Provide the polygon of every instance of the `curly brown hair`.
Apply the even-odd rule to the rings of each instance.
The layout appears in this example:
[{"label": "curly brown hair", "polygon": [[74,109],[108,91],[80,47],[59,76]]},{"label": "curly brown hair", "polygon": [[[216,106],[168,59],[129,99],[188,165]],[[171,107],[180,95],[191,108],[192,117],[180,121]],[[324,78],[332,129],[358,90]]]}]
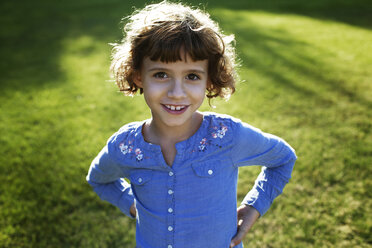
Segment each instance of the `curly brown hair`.
[{"label": "curly brown hair", "polygon": [[124,38],[120,44],[113,44],[112,61],[110,69],[120,90],[126,95],[134,95],[139,89],[141,95],[144,91],[136,85],[133,80],[136,71],[140,70],[145,57],[149,57],[153,62],[159,60],[166,63],[180,61],[187,54],[195,61],[208,59],[208,72],[210,84],[208,84],[206,96],[210,99],[218,96],[228,99],[231,94],[235,92],[235,83],[237,76],[235,69],[235,50],[233,46],[234,39],[233,35],[227,36],[223,34],[217,24],[210,18],[208,14],[200,10],[189,7],[179,3],[171,3],[164,1],[160,3],[148,5],[144,9],[135,11],[132,15],[126,18],[127,23],[124,27]]}]

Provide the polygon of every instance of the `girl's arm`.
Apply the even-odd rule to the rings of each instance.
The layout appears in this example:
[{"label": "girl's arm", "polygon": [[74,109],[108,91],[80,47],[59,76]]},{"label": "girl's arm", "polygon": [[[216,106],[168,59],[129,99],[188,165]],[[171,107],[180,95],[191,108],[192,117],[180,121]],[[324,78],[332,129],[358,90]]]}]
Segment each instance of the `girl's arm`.
[{"label": "girl's arm", "polygon": [[123,213],[131,218],[135,217],[131,213],[131,208],[134,202],[134,198],[132,192],[130,184],[123,179],[124,178],[123,169],[118,163],[114,161],[109,151],[109,142],[101,151],[93,161],[90,167],[89,172],[86,179],[93,189],[98,195],[101,199],[109,202],[120,209]]},{"label": "girl's arm", "polygon": [[259,212],[260,216],[264,215],[269,208],[276,197],[282,193],[284,187],[288,182],[291,177],[291,175],[295,161],[297,158],[293,149],[282,139],[273,135],[265,133],[245,123],[238,122],[235,131],[236,145],[233,150],[233,156],[234,164],[238,166],[259,165],[263,166],[261,172],[257,178],[254,186],[251,190],[245,197],[242,203],[243,204],[252,206]]}]

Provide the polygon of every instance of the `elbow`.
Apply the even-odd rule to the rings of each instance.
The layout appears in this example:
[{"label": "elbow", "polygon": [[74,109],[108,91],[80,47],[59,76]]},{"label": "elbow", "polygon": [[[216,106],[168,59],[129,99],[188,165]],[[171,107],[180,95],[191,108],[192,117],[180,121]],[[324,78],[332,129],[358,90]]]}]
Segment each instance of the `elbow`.
[{"label": "elbow", "polygon": [[297,155],[293,149],[291,156],[291,159],[290,160],[294,162],[296,162],[297,158],[298,159]]},{"label": "elbow", "polygon": [[292,147],[287,143],[286,142],[287,146],[287,150],[289,147],[289,160],[295,162],[297,159],[298,158],[296,152],[293,147]]}]

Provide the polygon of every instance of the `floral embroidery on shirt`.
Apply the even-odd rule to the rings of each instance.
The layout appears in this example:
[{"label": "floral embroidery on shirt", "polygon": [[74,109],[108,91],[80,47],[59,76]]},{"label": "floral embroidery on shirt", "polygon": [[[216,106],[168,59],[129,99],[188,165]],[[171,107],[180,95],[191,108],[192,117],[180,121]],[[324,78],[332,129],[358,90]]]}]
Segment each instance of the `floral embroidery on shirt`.
[{"label": "floral embroidery on shirt", "polygon": [[131,153],[133,149],[133,146],[129,145],[128,147],[128,145],[124,145],[124,143],[120,143],[119,147],[122,153],[125,155],[128,153]]},{"label": "floral embroidery on shirt", "polygon": [[143,159],[143,155],[141,150],[140,150],[138,147],[135,151],[137,161],[141,161]]},{"label": "floral embroidery on shirt", "polygon": [[119,144],[120,151],[125,155],[127,154],[131,154],[133,151],[134,149],[134,154],[132,154],[133,157],[134,155],[137,161],[141,161],[144,157],[143,153],[140,148],[136,148],[135,151],[132,144],[132,141],[129,141],[128,144],[124,144],[123,142]]},{"label": "floral embroidery on shirt", "polygon": [[208,139],[204,138],[200,141],[199,150],[200,151],[204,151],[206,147],[207,143],[207,140]]},{"label": "floral embroidery on shirt", "polygon": [[212,133],[212,137],[214,138],[218,138],[217,137],[221,139],[223,138],[228,130],[228,128],[222,124],[219,125],[221,126],[219,130],[218,127],[214,126],[216,127],[213,127],[214,131],[215,129],[216,131]]},{"label": "floral embroidery on shirt", "polygon": [[[226,133],[228,130],[227,126],[226,126],[221,123],[220,126],[221,127],[215,126],[212,128],[213,132],[211,134],[212,138],[215,139],[219,138],[220,139],[224,138]],[[204,152],[207,148],[208,145],[214,145],[220,148],[221,148],[221,146],[217,144],[214,143],[213,140],[207,140],[207,138],[203,138],[199,143],[198,148],[199,151],[203,151]],[[194,152],[194,151],[195,150],[191,151]]]}]

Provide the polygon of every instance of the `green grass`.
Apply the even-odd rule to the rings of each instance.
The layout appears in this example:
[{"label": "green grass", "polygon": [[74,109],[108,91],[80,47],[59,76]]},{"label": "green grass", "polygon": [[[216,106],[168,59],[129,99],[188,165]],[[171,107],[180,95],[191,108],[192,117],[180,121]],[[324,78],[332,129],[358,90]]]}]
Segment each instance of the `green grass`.
[{"label": "green grass", "polygon": [[[372,132],[372,20],[368,17],[372,9],[367,1],[312,1],[303,4],[293,0],[280,1],[212,1],[206,7],[226,32],[235,34],[241,66],[239,70],[242,81],[238,86],[237,91],[228,102],[218,100],[213,102],[218,107],[212,111],[230,114],[264,130],[285,138],[296,150],[299,158],[291,179],[282,196],[276,200],[268,213],[257,223],[244,241],[246,247],[372,247],[372,179]],[[37,0],[0,3],[1,73],[0,102],[0,247],[134,247],[135,223],[106,202],[101,202],[84,180],[91,161],[112,133],[125,123],[150,117],[142,97],[122,97],[110,80],[108,71],[110,51],[108,43],[118,41],[121,36],[119,21],[121,17],[131,12],[131,6],[142,7],[145,2],[128,3],[124,1],[73,1],[53,2]],[[253,183],[260,168],[252,167],[240,170],[238,200],[242,199]],[[207,103],[201,110],[211,110]]]}]

